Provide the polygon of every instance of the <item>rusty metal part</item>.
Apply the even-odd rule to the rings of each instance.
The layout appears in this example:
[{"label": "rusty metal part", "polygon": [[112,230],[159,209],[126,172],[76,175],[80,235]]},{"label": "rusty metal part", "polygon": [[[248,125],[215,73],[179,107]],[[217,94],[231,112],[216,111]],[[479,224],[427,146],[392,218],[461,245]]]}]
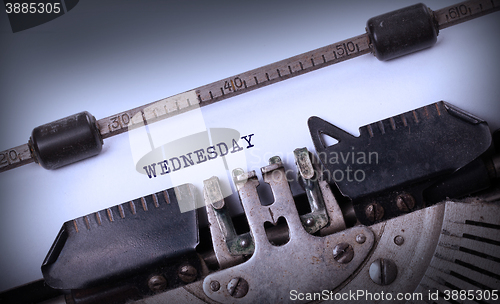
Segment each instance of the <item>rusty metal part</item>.
[{"label": "rusty metal part", "polygon": [[[444,204],[439,204],[424,209],[409,213],[393,219],[370,226],[378,243],[369,258],[362,267],[354,272],[351,278],[340,287],[332,291],[336,293],[347,293],[358,290],[362,290],[366,293],[391,293],[395,295],[399,293],[412,293],[418,285],[418,279],[423,277],[436,246],[440,231],[445,208]],[[371,265],[378,259],[391,259],[397,267],[397,277],[390,285],[378,285],[371,280],[369,270]],[[400,234],[405,240],[403,247],[394,244],[394,238]],[[347,303],[373,302],[373,300],[361,298],[356,300],[341,301]],[[403,303],[406,301],[397,301],[393,298],[393,303]]]},{"label": "rusty metal part", "polygon": [[338,243],[333,249],[333,256],[336,261],[342,264],[344,264],[348,263],[352,260],[354,256],[354,252],[353,248],[350,244],[346,243]]},{"label": "rusty metal part", "polygon": [[211,281],[210,284],[210,289],[215,292],[216,290],[217,292],[220,288],[220,283],[217,281]]},{"label": "rusty metal part", "polygon": [[156,276],[152,276],[148,281],[148,286],[150,290],[154,292],[158,292],[162,291],[166,289],[168,285],[168,283],[164,276],[160,275],[154,275]]},{"label": "rusty metal part", "polygon": [[197,278],[198,274],[197,269],[190,265],[184,265],[179,268],[178,275],[179,277],[182,281],[187,283],[192,282]]},{"label": "rusty metal part", "polygon": [[[407,214],[369,227],[370,234],[375,234],[377,244],[369,258],[360,268],[354,270],[349,278],[337,288],[331,291],[335,294],[343,294],[358,290],[373,294],[382,292],[386,294],[409,293],[413,296],[420,293],[425,296],[432,292],[452,291],[454,285],[464,290],[481,290],[481,284],[493,290],[496,286],[495,274],[499,273],[497,260],[498,228],[500,224],[498,216],[500,205],[479,202],[466,203],[446,202]],[[198,299],[202,299],[204,303],[215,303],[212,295],[205,294],[206,283],[210,287],[213,281],[198,282],[164,293],[161,301],[159,294],[153,297],[156,301],[143,301],[149,304],[169,302],[167,300],[187,299],[200,303]],[[391,259],[398,269],[395,280],[390,285],[379,285],[371,280],[369,268],[379,259]],[[254,285],[252,284],[248,294],[242,299],[233,298],[227,293],[227,298],[218,298],[217,303],[249,303]],[[351,241],[356,254],[360,254],[354,242],[363,232],[352,235]],[[267,282],[268,274],[253,280],[258,285]],[[372,302],[361,297],[361,299],[342,301],[348,303]],[[288,298],[290,289],[282,292],[279,288],[276,292]],[[400,246],[394,241],[400,237],[404,238],[404,245]],[[352,234],[346,235],[347,230],[341,233],[345,239],[350,238]],[[294,263],[289,261],[287,271],[294,268]],[[476,267],[480,272],[464,266]],[[324,276],[321,280],[329,280],[329,276]],[[266,264],[266,258],[258,260]],[[306,272],[299,277],[305,279]],[[336,264],[343,267],[350,264]],[[394,300],[385,302],[401,303]],[[244,264],[253,263],[251,259]],[[304,292],[315,291],[311,288]],[[258,275],[252,272],[246,275]],[[387,274],[384,280],[388,282]],[[273,302],[272,298],[266,302]]]},{"label": "rusty metal part", "polygon": [[400,235],[397,235],[394,239],[394,243],[399,246],[403,245],[404,243],[404,237]]},{"label": "rusty metal part", "polygon": [[366,207],[365,212],[366,216],[372,223],[382,219],[384,214],[384,210],[382,206],[378,203],[374,202],[375,203],[370,204]]},{"label": "rusty metal part", "polygon": [[320,235],[323,236],[338,232],[346,229],[346,225],[342,211],[329,185],[326,181],[320,181],[319,184],[321,191],[322,196],[326,209],[328,215],[329,221],[328,225],[320,230]]},{"label": "rusty metal part", "polygon": [[[360,226],[356,227],[323,237],[316,237],[306,232],[301,222],[286,178],[285,171],[281,163],[275,161],[270,165],[262,168],[264,181],[270,185],[274,196],[274,203],[268,206],[261,205],[256,188],[259,183],[254,172],[246,174],[249,178],[244,183],[235,178],[235,182],[255,243],[255,252],[249,260],[243,263],[208,275],[203,282],[203,291],[208,297],[217,302],[254,303],[276,303],[292,289],[315,292],[333,289],[349,277],[365,260],[374,243],[374,235],[368,228]],[[276,223],[280,218],[284,218],[288,226],[290,239],[284,246],[275,246],[270,243],[264,227],[265,222]],[[214,292],[210,286],[212,281],[218,281],[224,287],[235,278],[241,278],[247,281],[249,286],[248,293],[242,298],[233,298],[226,287]],[[351,262],[344,264],[339,263],[334,259],[333,247],[341,242],[350,242],[354,253]],[[366,241],[362,244],[355,242],[356,236],[360,234],[366,235]],[[303,261],[312,261],[307,263]]]},{"label": "rusty metal part", "polygon": [[238,277],[239,278],[234,278],[228,283],[227,288],[228,292],[232,297],[237,298],[241,298],[245,296],[248,292],[249,287],[248,283],[245,279]]},{"label": "rusty metal part", "polygon": [[[206,205],[207,216],[209,223],[209,227],[216,259],[221,269],[227,268],[243,262],[243,253],[253,249],[253,243],[250,236],[250,240],[242,239],[237,235],[231,218],[225,206],[224,199],[221,193],[219,181],[217,177],[213,177],[204,181],[204,197]],[[233,241],[234,245],[242,249],[238,252],[231,252],[231,248],[228,244],[228,241]],[[217,209],[213,204],[217,204],[223,206]],[[246,242],[243,247],[240,240],[245,240]],[[217,195],[214,193],[220,193]]]},{"label": "rusty metal part", "polygon": [[360,244],[363,244],[366,240],[366,236],[364,234],[360,234],[356,236],[356,242]]},{"label": "rusty metal part", "polygon": [[313,234],[327,225],[329,220],[318,180],[318,176],[313,167],[311,157],[307,148],[299,148],[294,150],[295,163],[298,170],[298,179],[299,183],[305,191],[309,204],[311,212],[300,216],[302,222],[307,232]]},{"label": "rusty metal part", "polygon": [[407,193],[402,193],[396,197],[396,203],[399,210],[403,212],[408,212],[414,208],[415,204],[415,200],[412,195],[411,195]]}]

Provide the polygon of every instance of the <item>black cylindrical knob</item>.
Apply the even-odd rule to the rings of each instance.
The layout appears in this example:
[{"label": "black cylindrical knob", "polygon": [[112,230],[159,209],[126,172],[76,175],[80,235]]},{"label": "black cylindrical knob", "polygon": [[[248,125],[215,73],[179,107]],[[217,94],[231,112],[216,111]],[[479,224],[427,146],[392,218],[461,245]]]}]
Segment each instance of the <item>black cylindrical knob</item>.
[{"label": "black cylindrical knob", "polygon": [[388,60],[430,47],[437,42],[438,29],[431,10],[423,4],[420,3],[368,19],[367,29],[373,48],[374,55],[380,60]]},{"label": "black cylindrical knob", "polygon": [[32,133],[29,144],[36,162],[46,169],[55,169],[78,161],[96,155],[101,151],[103,142],[94,117],[89,113],[85,111],[35,128]]}]

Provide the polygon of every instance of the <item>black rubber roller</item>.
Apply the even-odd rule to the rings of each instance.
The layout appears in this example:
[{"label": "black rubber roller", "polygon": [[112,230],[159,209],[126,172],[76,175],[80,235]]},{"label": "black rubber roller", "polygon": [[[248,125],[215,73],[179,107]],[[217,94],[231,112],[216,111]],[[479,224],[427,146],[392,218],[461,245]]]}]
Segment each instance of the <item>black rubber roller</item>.
[{"label": "black rubber roller", "polygon": [[420,3],[388,13],[374,17],[368,20],[366,29],[371,41],[374,55],[380,60],[388,60],[430,47],[437,42],[438,28],[433,16],[432,11],[426,6]]},{"label": "black rubber roller", "polygon": [[99,154],[102,149],[103,142],[94,117],[89,113],[85,111],[35,128],[32,133],[29,144],[36,162],[46,169],[55,169],[81,160]]}]

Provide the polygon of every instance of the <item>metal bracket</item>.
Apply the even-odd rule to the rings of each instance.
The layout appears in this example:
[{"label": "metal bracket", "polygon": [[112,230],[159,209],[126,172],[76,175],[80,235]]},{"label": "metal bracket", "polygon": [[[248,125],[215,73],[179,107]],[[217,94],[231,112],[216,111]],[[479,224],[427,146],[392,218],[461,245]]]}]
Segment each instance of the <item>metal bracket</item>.
[{"label": "metal bracket", "polygon": [[[254,171],[244,174],[242,170],[233,173],[237,189],[244,208],[255,243],[255,252],[247,262],[211,274],[204,279],[203,288],[206,295],[213,300],[225,303],[277,303],[286,301],[291,289],[300,292],[320,292],[324,290],[331,290],[343,283],[363,262],[374,245],[374,235],[367,227],[356,227],[323,237],[316,237],[306,232],[296,209],[282,163],[279,159],[273,159],[270,165],[261,169],[265,182],[271,186],[275,201],[270,206],[263,206],[260,202],[256,188],[259,184]],[[289,231],[289,241],[281,246],[272,245],[269,241],[264,228],[265,221],[275,224],[281,216],[286,220]],[[356,242],[356,236],[364,235],[364,242]]]},{"label": "metal bracket", "polygon": [[318,176],[313,167],[309,152],[306,148],[299,148],[294,150],[295,161],[298,171],[298,178],[299,182],[305,191],[312,212],[300,216],[300,218],[304,227],[308,233],[312,234],[329,224],[329,219],[319,185]]},{"label": "metal bracket", "polygon": [[254,250],[254,241],[249,233],[238,235],[235,230],[232,220],[227,210],[221,190],[218,178],[215,176],[204,181],[204,196],[208,220],[210,224],[210,230],[212,238],[214,250],[218,263],[221,268],[226,268],[237,264],[243,262],[243,255],[248,254],[252,254]]}]

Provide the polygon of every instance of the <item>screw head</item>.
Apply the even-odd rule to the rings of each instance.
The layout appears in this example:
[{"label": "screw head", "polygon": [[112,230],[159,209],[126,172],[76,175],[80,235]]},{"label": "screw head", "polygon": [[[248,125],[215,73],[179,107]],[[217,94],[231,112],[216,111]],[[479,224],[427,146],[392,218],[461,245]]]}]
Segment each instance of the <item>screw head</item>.
[{"label": "screw head", "polygon": [[379,285],[388,285],[392,283],[396,279],[397,275],[397,266],[392,260],[388,259],[381,258],[376,260],[370,265],[369,272],[370,277],[373,282]]},{"label": "screw head", "polygon": [[196,279],[197,275],[197,271],[193,266],[189,265],[184,265],[179,268],[178,275],[181,280],[186,283],[188,283],[192,282]]},{"label": "screw head", "polygon": [[375,202],[368,205],[365,210],[365,214],[369,221],[373,222],[378,221],[382,219],[384,215],[384,210],[382,206],[378,203]]},{"label": "screw head", "polygon": [[210,284],[210,289],[214,292],[218,291],[220,288],[220,284],[219,282],[214,280],[215,281],[211,281]]},{"label": "screw head", "polygon": [[402,193],[396,197],[396,204],[399,210],[403,212],[408,212],[412,209],[413,209],[415,205],[415,201],[412,195],[411,195],[407,193]]},{"label": "screw head", "polygon": [[338,243],[333,249],[333,256],[335,260],[339,263],[344,264],[348,263],[353,259],[354,253],[353,247],[350,244],[346,243]]},{"label": "screw head", "polygon": [[168,285],[168,283],[164,276],[160,275],[155,275],[151,277],[150,277],[148,281],[148,286],[151,291],[155,292],[159,292],[166,289]]},{"label": "screw head", "polygon": [[356,237],[356,242],[359,244],[363,244],[366,240],[366,236],[363,234],[358,234]]},{"label": "screw head", "polygon": [[394,243],[399,246],[400,246],[404,243],[404,239],[403,236],[399,235],[397,235],[394,239]]},{"label": "screw head", "polygon": [[245,248],[247,248],[248,247],[250,243],[249,241],[245,239],[241,239],[239,242],[240,247]]},{"label": "screw head", "polygon": [[315,220],[312,218],[307,218],[307,219],[304,224],[306,225],[304,226],[311,227],[315,224]]},{"label": "screw head", "polygon": [[230,295],[235,298],[240,298],[244,297],[247,293],[249,288],[248,283],[246,280],[240,277],[236,277],[238,278],[234,278],[227,284],[227,289]]}]

